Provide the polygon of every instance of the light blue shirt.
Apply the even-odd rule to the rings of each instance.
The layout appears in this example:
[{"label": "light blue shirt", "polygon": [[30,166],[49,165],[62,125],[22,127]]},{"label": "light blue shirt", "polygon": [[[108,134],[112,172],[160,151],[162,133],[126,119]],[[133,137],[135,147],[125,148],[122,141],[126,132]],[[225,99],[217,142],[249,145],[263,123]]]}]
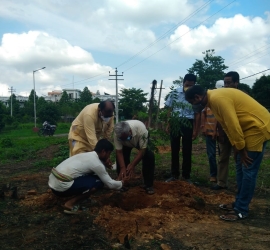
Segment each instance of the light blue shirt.
[{"label": "light blue shirt", "polygon": [[185,117],[188,119],[194,119],[194,112],[192,108],[192,105],[188,103],[185,99],[185,94],[183,91],[183,87],[179,87],[171,92],[168,98],[165,103],[165,106],[172,107],[174,101],[178,103],[180,103],[180,107],[173,107],[172,113],[173,112],[179,112],[179,117]]}]

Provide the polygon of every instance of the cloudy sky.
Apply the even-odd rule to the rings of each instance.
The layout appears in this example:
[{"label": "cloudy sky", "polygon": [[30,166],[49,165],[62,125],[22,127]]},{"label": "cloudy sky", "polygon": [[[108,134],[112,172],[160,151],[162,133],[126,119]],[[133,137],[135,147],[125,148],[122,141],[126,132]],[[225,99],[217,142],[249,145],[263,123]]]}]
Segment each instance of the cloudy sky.
[{"label": "cloudy sky", "polygon": [[[70,88],[82,89],[86,86],[93,92],[99,90],[101,94],[105,92],[115,95],[115,81],[109,80],[109,70],[113,75],[116,67],[124,80],[119,82],[119,88],[140,88],[149,93],[152,80],[156,78],[159,86],[162,79],[164,89],[162,93],[163,98],[168,92],[173,80],[185,75],[196,59],[202,59],[202,52],[208,49],[215,49],[217,55],[222,56],[230,70],[237,70],[242,78],[270,68],[270,0],[249,1],[245,0],[100,0],[93,1],[87,0],[0,0],[0,34],[1,38],[0,51],[0,95],[5,96],[9,95],[8,89],[12,87],[16,90],[16,95],[28,96],[33,86],[33,71],[45,67],[46,68],[35,73],[37,95],[47,95],[48,91]],[[242,81],[251,86],[258,75]]]}]

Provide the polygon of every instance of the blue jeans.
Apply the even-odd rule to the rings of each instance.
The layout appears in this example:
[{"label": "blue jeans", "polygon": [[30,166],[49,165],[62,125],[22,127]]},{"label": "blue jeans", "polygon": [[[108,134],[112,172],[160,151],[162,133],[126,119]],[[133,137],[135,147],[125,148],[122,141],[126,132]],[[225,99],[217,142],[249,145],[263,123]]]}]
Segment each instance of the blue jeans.
[{"label": "blue jeans", "polygon": [[236,174],[238,191],[236,197],[236,199],[234,205],[234,210],[241,213],[245,216],[249,215],[248,214],[249,209],[249,205],[253,197],[253,196],[255,189],[257,176],[258,172],[264,153],[265,148],[267,142],[264,142],[262,152],[248,151],[248,156],[253,159],[253,162],[246,167],[242,164],[241,163],[240,159],[240,155],[237,156],[236,170]]},{"label": "blue jeans", "polygon": [[208,159],[210,168],[210,176],[212,177],[216,177],[217,175],[217,170],[216,153],[216,140],[214,140],[213,141],[212,136],[207,135],[206,138],[206,143]]}]

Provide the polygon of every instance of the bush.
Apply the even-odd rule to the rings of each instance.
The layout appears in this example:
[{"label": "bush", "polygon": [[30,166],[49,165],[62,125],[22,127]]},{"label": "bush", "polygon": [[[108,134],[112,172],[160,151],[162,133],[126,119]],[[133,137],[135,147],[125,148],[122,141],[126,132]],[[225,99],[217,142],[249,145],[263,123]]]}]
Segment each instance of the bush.
[{"label": "bush", "polygon": [[14,146],[14,145],[13,141],[9,138],[3,138],[1,141],[1,147],[4,148],[10,148]]}]

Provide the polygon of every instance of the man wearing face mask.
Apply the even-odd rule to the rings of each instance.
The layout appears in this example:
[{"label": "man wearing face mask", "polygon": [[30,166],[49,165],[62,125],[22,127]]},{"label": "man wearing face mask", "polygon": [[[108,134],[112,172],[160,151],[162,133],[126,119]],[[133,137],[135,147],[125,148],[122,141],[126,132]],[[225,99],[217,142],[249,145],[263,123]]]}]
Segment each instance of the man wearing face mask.
[{"label": "man wearing face mask", "polygon": [[[183,81],[183,87],[179,87],[173,92],[169,96],[165,103],[165,107],[169,107],[168,116],[169,117],[171,116],[172,112],[176,114],[180,117],[187,118],[189,126],[184,125],[180,126],[177,134],[172,133],[171,125],[168,123],[166,130],[167,133],[170,133],[171,149],[171,177],[165,181],[168,182],[174,181],[178,179],[180,174],[179,154],[180,148],[180,139],[182,139],[182,159],[183,157],[182,166],[182,178],[187,181],[191,183],[190,179],[191,167],[192,144],[192,140],[196,138],[198,130],[196,123],[199,119],[200,112],[196,115],[194,120],[194,112],[192,108],[185,99],[185,92],[191,87],[195,85],[196,81],[196,76],[193,74],[186,74]],[[181,104],[180,107],[174,103]]]},{"label": "man wearing face mask", "polygon": [[[135,120],[128,120],[116,124],[114,130],[114,143],[116,150],[116,154],[118,178],[119,180],[123,180],[126,177],[134,178],[134,173],[135,167],[142,159],[142,173],[144,181],[144,185],[142,186],[145,190],[147,194],[154,194],[153,185],[154,180],[155,162],[155,158],[154,154],[150,149],[148,145],[149,134],[145,126],[141,121]],[[138,152],[134,159],[130,161],[131,152],[133,148],[137,148]]]},{"label": "man wearing face mask", "polygon": [[185,94],[186,100],[193,105],[203,108],[206,105],[210,107],[216,119],[220,123],[228,137],[236,153],[236,176],[238,189],[235,202],[231,204],[221,204],[220,208],[229,211],[220,217],[222,220],[233,221],[247,217],[249,210],[249,205],[252,199],[254,193],[258,171],[263,157],[267,141],[270,140],[270,115],[267,109],[245,93],[239,90],[231,88],[225,88],[205,91],[201,86],[192,86]]},{"label": "man wearing face mask", "polygon": [[114,125],[114,104],[110,100],[106,100],[99,103],[95,103],[88,105],[83,109],[72,123],[69,133],[68,139],[69,139],[70,156],[85,152],[89,152],[93,151],[98,140],[102,138],[109,139],[112,133]]}]

